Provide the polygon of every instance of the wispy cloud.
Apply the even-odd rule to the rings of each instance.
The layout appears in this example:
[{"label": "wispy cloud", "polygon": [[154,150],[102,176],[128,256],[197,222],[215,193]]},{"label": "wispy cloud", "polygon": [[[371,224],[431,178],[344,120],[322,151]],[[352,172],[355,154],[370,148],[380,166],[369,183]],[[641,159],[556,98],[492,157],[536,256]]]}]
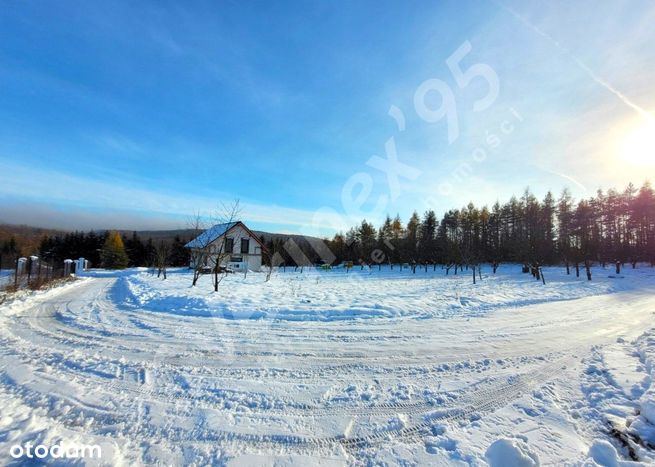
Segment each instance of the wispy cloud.
[{"label": "wispy cloud", "polygon": [[545,38],[559,50],[571,58],[574,62],[588,77],[614,95],[627,106],[651,121],[655,121],[655,119],[652,114],[629,98],[605,79],[600,76],[568,48],[552,36],[531,22],[524,16],[520,14],[513,9],[497,1],[498,5],[536,33]]}]

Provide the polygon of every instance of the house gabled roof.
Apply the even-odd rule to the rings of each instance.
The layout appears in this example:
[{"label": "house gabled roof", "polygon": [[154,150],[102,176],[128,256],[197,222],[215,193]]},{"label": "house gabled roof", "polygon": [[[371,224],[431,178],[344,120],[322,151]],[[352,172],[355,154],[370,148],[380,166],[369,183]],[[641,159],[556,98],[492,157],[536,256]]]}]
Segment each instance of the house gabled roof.
[{"label": "house gabled roof", "polygon": [[253,238],[265,249],[265,246],[257,236],[240,221],[233,222],[218,224],[213,226],[202,233],[196,238],[192,240],[185,245],[185,248],[204,248],[217,239],[238,225],[239,225]]},{"label": "house gabled roof", "polygon": [[228,223],[224,223],[215,225],[201,233],[198,237],[192,240],[185,245],[186,248],[203,248],[207,246],[212,242],[224,234],[235,226],[239,222],[232,222]]}]

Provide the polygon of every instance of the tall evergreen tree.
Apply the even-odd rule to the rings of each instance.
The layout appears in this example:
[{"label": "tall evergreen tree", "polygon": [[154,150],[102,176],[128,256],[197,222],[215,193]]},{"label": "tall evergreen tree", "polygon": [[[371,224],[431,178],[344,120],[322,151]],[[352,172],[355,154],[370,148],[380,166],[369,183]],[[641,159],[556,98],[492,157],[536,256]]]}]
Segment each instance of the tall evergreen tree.
[{"label": "tall evergreen tree", "polygon": [[102,267],[109,269],[125,269],[128,265],[129,259],[124,246],[123,241],[119,233],[115,231],[113,231],[108,234],[101,252]]}]

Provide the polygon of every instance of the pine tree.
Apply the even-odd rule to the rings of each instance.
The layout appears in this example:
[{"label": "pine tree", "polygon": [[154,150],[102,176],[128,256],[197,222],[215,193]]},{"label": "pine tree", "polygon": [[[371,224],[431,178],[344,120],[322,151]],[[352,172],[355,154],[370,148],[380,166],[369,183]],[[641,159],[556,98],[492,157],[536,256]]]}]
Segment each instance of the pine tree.
[{"label": "pine tree", "polygon": [[171,246],[170,261],[172,266],[189,266],[189,262],[190,258],[189,250],[183,245],[187,244],[178,236],[175,237]]},{"label": "pine tree", "polygon": [[101,259],[103,267],[109,269],[123,269],[127,267],[129,260],[124,245],[123,241],[119,233],[115,231],[112,231],[108,234],[101,252]]},{"label": "pine tree", "polygon": [[371,254],[375,247],[376,239],[375,235],[376,233],[374,226],[365,220],[363,220],[357,231],[356,240],[360,248],[359,253],[359,257],[360,261],[364,261],[366,263],[370,263],[371,259]]}]

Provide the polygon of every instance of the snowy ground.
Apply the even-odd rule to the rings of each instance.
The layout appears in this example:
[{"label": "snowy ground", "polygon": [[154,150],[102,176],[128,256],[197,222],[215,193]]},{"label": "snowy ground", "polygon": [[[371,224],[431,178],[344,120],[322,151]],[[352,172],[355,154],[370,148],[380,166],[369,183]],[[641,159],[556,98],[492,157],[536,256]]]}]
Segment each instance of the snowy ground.
[{"label": "snowy ground", "polygon": [[474,285],[469,273],[445,276],[443,271],[378,271],[275,273],[267,284],[263,274],[233,275],[224,280],[218,293],[211,293],[208,276],[194,289],[188,272],[174,271],[165,282],[142,270],[113,273],[98,271],[74,283],[0,306],[0,464],[8,458],[11,445],[54,444],[61,441],[101,445],[106,465],[166,464],[303,465],[383,464],[478,465],[617,465],[635,458],[646,464],[655,463],[655,312],[655,268],[642,267],[615,277],[612,270],[594,269],[594,282],[566,275],[561,268],[546,268],[546,286],[508,265]]},{"label": "snowy ground", "polygon": [[1,288],[9,283],[10,283],[11,277],[12,279],[13,270],[0,270],[0,288]]}]

